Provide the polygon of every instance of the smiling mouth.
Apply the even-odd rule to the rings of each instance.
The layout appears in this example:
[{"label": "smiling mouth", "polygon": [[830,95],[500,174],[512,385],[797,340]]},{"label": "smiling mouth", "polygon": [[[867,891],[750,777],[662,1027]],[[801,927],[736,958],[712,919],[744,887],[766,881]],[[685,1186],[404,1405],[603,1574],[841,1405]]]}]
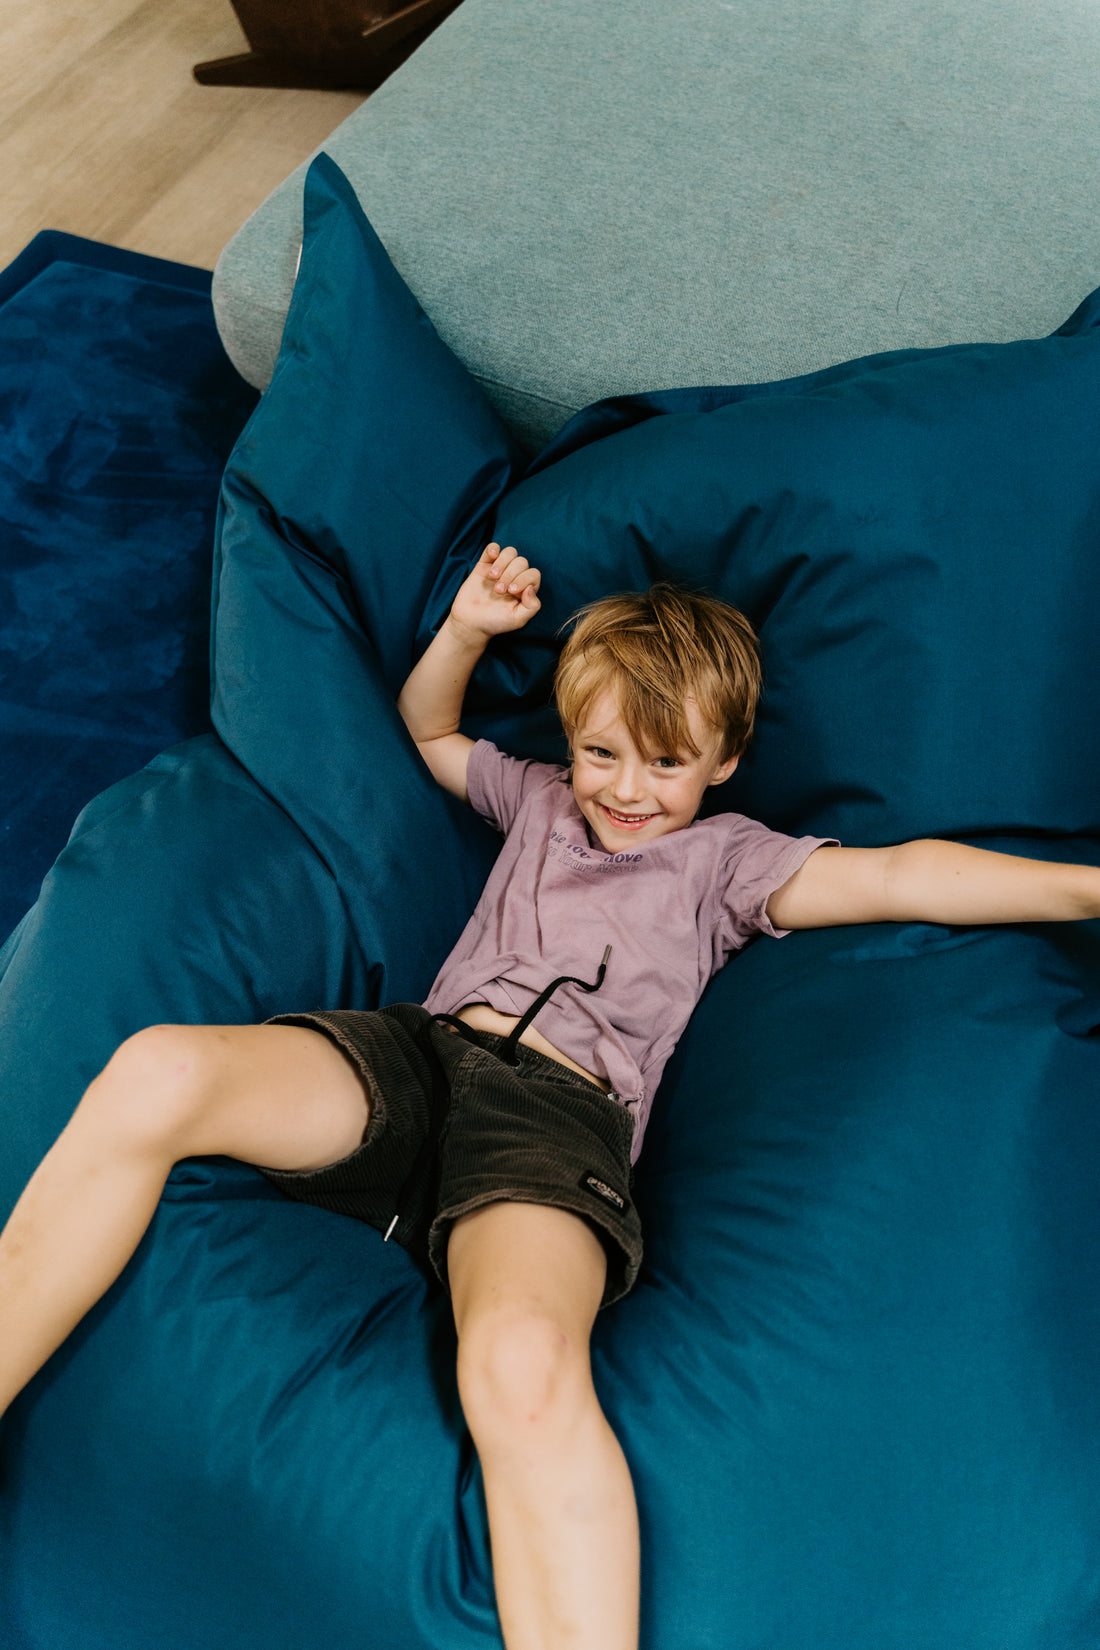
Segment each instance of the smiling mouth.
[{"label": "smiling mouth", "polygon": [[658,815],[651,813],[643,815],[632,815],[620,814],[600,803],[600,805],[604,812],[613,823],[629,828],[638,827]]}]

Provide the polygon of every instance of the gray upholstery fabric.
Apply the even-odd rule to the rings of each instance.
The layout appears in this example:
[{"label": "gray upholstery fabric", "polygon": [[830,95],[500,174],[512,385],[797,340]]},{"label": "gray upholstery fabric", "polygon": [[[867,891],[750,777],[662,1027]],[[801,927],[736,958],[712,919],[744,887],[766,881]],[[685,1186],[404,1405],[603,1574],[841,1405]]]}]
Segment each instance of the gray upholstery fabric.
[{"label": "gray upholstery fabric", "polygon": [[[639,0],[469,0],[323,145],[349,176],[389,252],[442,335],[483,383],[498,409],[529,444],[540,444],[577,408],[604,395],[682,384],[770,381],[878,350],[1047,334],[1100,282],[1100,7],[1092,0]],[[301,168],[276,191],[227,246],[215,272],[215,306],[226,346],[245,376],[262,387],[271,373],[301,240]]]}]

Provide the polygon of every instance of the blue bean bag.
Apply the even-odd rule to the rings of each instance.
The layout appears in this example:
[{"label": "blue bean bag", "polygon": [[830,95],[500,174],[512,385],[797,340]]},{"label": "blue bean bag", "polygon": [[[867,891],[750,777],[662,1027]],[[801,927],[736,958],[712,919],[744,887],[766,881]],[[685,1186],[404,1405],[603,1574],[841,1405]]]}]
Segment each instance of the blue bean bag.
[{"label": "blue bean bag", "polygon": [[[422,997],[474,904],[497,838],[431,783],[395,714],[394,694],[486,539],[517,543],[545,572],[542,612],[485,660],[470,693],[468,727],[525,756],[563,753],[547,694],[561,625],[581,601],[667,575],[741,604],[763,633],[767,688],[753,751],[709,805],[862,845],[944,834],[1041,857],[1100,863],[1100,693],[1092,634],[1100,604],[1100,294],[1049,339],[877,356],[786,383],[626,397],[583,411],[526,472],[495,416],[403,286],[334,164],[321,156],[307,180],[305,252],[275,376],[231,457],[223,485],[214,573],[213,726],[92,803],[3,956],[0,1016],[4,1212],[119,1038],[154,1020],[249,1021],[296,1008]],[[754,943],[712,982],[665,1075],[637,1177],[648,1252],[638,1289],[596,1323],[595,1380],[636,1476],[644,1542],[643,1645],[650,1650],[1095,1650],[1100,1640],[1100,1046],[1100,933],[1088,923],[979,929],[910,924],[814,931]],[[7,1415],[0,1482],[0,1643],[7,1650],[483,1650],[498,1643],[480,1474],[457,1401],[448,1303],[403,1253],[364,1225],[286,1200],[249,1167],[213,1158],[179,1164],[134,1262]]]}]

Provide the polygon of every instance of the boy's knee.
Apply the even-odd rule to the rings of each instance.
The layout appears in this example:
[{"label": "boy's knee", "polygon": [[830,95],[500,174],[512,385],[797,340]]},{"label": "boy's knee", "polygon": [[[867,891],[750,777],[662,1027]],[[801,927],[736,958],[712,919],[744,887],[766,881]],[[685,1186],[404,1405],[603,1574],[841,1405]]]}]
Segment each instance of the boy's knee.
[{"label": "boy's knee", "polygon": [[122,1140],[137,1146],[178,1147],[185,1156],[188,1130],[203,1111],[215,1087],[217,1063],[208,1028],[183,1025],[157,1025],[143,1029],[124,1041],[83,1097],[82,1108],[93,1113],[97,1122],[119,1134]]},{"label": "boy's knee", "polygon": [[554,1318],[535,1309],[488,1313],[465,1328],[459,1347],[458,1364],[459,1387],[467,1422],[479,1450],[548,1444],[593,1400],[587,1347],[577,1345]]}]

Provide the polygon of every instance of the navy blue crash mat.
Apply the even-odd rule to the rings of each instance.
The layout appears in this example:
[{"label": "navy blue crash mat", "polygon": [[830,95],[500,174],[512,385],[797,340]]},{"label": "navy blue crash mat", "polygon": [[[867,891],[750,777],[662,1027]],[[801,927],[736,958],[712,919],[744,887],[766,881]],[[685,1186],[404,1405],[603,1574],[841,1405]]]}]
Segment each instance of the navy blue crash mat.
[{"label": "navy blue crash mat", "polygon": [[0,938],[35,900],[41,882],[85,802],[166,748],[209,727],[208,650],[210,567],[219,478],[227,456],[257,397],[227,360],[216,331],[210,299],[211,273],[51,231],[40,234],[0,277],[0,794]]}]

